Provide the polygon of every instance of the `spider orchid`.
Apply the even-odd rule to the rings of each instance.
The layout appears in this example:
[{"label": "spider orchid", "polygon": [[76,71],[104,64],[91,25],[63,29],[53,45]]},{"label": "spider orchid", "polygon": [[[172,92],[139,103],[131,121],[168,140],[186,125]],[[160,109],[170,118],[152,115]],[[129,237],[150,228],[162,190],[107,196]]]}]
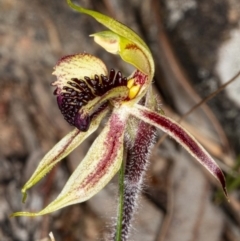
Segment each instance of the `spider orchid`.
[{"label": "spider orchid", "polygon": [[[151,149],[152,140],[157,128],[163,130],[180,144],[219,181],[226,195],[225,181],[223,173],[213,159],[195,139],[195,138],[174,121],[165,115],[159,108],[156,99],[151,93],[151,84],[154,74],[154,63],[151,52],[143,40],[133,31],[124,25],[113,19],[97,12],[74,5],[70,0],[66,0],[71,7],[81,13],[89,15],[108,28],[109,30],[91,35],[97,43],[110,53],[119,55],[126,62],[134,66],[136,70],[128,77],[123,77],[120,71],[112,70],[108,71],[104,63],[99,59],[87,53],[82,53],[63,57],[57,64],[53,73],[58,79],[52,85],[56,87],[55,93],[58,105],[66,121],[76,127],[61,140],[45,155],[34,173],[22,189],[24,203],[27,196],[26,191],[34,185],[49,172],[52,168],[85,140],[91,134],[97,129],[103,119],[108,115],[108,121],[100,134],[95,140],[85,157],[71,176],[59,196],[44,209],[36,213],[28,212],[17,212],[11,216],[36,216],[50,213],[66,206],[82,202],[88,200],[102,189],[120,169],[124,156],[131,161],[126,163],[125,172],[125,180],[126,186],[133,186],[141,181],[145,163]],[[125,195],[132,196],[131,191]]]}]

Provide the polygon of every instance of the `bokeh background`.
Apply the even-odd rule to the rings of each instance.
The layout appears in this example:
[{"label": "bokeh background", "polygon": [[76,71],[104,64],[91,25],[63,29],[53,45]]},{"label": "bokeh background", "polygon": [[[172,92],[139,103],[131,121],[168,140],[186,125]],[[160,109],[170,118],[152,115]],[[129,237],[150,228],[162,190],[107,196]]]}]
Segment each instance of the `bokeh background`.
[{"label": "bokeh background", "polygon": [[[26,204],[21,203],[21,188],[30,176],[45,153],[59,140],[72,129],[63,119],[58,109],[51,84],[56,79],[51,74],[58,59],[65,55],[83,52],[87,52],[102,58],[108,67],[118,69],[127,75],[133,70],[116,56],[110,55],[94,43],[89,34],[105,29],[89,17],[72,11],[63,0],[54,1],[40,0],[0,0],[0,241],[38,241],[49,240],[48,233],[53,231],[56,241],[83,241],[104,240],[115,219],[117,203],[117,177],[102,191],[90,200],[84,203],[68,207],[49,215],[35,218],[9,218],[10,213],[21,210],[38,211],[57,196],[67,179],[84,156],[96,135],[91,136],[30,191]],[[240,177],[239,173],[240,153],[240,78],[209,101],[194,110],[182,123],[207,149],[223,169],[227,177],[230,203],[223,197],[215,180],[177,144],[169,137],[154,146],[141,197],[134,221],[130,240],[147,241],[240,241]],[[135,0],[122,1],[118,0],[77,0],[78,4],[101,12],[111,16],[131,27],[146,41],[153,53],[156,65],[156,72],[153,85],[162,103],[162,107],[167,115],[177,120],[200,101],[208,96],[240,71],[240,2],[236,0],[151,0],[147,1]],[[164,133],[159,132],[158,141]]]}]

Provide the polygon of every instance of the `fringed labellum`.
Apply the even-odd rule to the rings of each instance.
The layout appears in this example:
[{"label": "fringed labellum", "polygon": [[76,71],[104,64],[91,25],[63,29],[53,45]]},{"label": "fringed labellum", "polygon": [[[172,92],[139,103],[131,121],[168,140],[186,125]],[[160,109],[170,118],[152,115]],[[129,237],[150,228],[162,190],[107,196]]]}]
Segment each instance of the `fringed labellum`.
[{"label": "fringed labellum", "polygon": [[[107,72],[103,63],[95,57],[87,54],[80,54],[76,55],[67,56],[60,60],[53,74],[58,76],[58,80],[53,83],[52,85],[57,87],[54,93],[57,97],[58,106],[67,122],[82,131],[87,131],[94,115],[102,108],[108,104],[107,101],[121,101],[127,98],[128,94],[127,82],[127,78],[122,76],[119,70],[116,74],[115,70],[111,69],[109,75],[107,76]],[[65,77],[71,74],[73,77],[66,81]],[[75,68],[74,67],[79,67],[79,74]],[[83,76],[85,72],[90,76]],[[89,69],[93,70],[89,73]],[[85,71],[80,71],[84,69]]]}]

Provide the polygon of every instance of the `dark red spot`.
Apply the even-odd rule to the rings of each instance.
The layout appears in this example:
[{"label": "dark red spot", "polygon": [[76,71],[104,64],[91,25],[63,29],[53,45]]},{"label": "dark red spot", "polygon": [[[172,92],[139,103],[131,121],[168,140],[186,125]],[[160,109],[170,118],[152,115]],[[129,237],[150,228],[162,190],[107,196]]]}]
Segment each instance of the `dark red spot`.
[{"label": "dark red spot", "polygon": [[147,79],[147,75],[146,75],[140,71],[138,70],[134,73],[133,78],[135,78],[135,84],[139,84],[142,85],[146,83]]}]

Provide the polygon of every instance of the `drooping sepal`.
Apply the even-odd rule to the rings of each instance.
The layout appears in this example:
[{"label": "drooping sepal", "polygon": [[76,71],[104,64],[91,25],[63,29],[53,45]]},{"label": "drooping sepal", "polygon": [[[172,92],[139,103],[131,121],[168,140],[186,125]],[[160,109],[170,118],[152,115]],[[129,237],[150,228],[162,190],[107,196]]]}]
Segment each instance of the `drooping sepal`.
[{"label": "drooping sepal", "polygon": [[148,162],[156,132],[156,128],[142,121],[141,120],[138,126],[136,135],[135,140],[133,144],[127,151],[126,165],[125,167],[124,190],[123,213],[123,217],[121,235],[121,240],[124,241],[128,240],[129,233],[134,214],[137,205],[139,193],[141,192],[144,175],[148,165]]},{"label": "drooping sepal", "polygon": [[83,132],[79,131],[81,130],[75,129],[68,134],[57,143],[43,158],[39,164],[37,168],[31,177],[27,182],[22,189],[23,199],[24,203],[27,197],[26,191],[29,189],[42,179],[55,165],[65,157],[72,151],[77,147],[90,135],[97,129],[101,121],[102,120],[109,110],[109,108],[105,107],[96,114],[93,118],[89,129],[88,132]]},{"label": "drooping sepal", "polygon": [[62,191],[57,198],[44,209],[41,211],[36,213],[24,212],[18,212],[13,214],[12,216],[37,216],[46,214],[52,212],[69,205],[86,201],[102,189],[111,179],[119,169],[122,162],[123,154],[123,147],[124,131],[128,115],[126,112],[122,112],[114,111],[108,123],[92,145],[83,161],[80,164],[69,179]]},{"label": "drooping sepal", "polygon": [[133,107],[135,108],[128,109],[131,114],[147,123],[156,127],[160,129],[165,132],[174,139],[188,151],[192,156],[212,174],[218,181],[221,185],[226,197],[228,196],[227,193],[225,179],[224,175],[219,167],[212,157],[208,153],[195,138],[178,124],[170,118],[163,115],[157,113],[137,104]]}]

